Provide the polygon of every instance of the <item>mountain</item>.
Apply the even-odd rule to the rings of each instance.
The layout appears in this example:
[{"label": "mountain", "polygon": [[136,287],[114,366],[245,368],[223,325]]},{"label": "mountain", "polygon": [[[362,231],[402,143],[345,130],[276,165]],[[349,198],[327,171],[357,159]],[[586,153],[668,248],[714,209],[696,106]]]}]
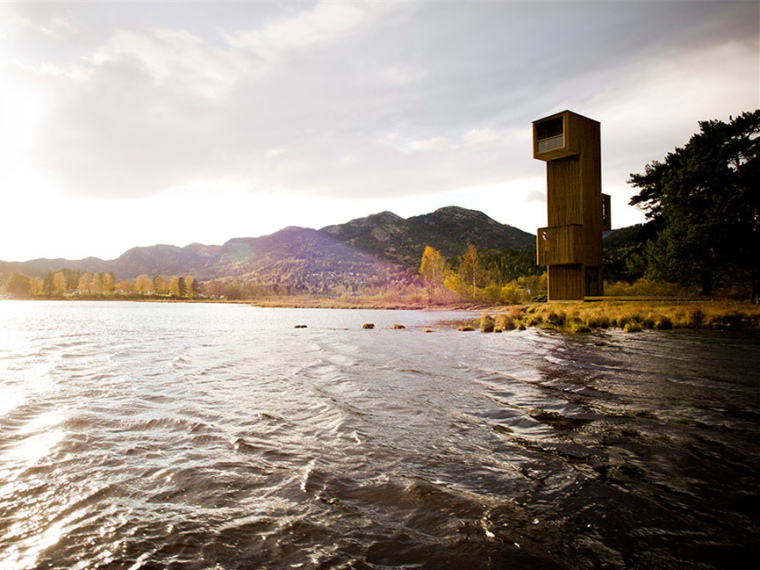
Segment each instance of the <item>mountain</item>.
[{"label": "mountain", "polygon": [[399,269],[392,264],[357,250],[327,234],[313,229],[294,227],[288,227],[273,234],[256,238],[235,238],[224,244],[215,258],[212,266],[207,267],[205,274],[199,274],[199,279],[232,277],[245,281],[255,281],[265,284],[282,283],[302,288],[306,285],[313,288],[325,283],[334,284],[348,277],[354,283],[371,283],[398,273]]},{"label": "mountain", "polygon": [[200,244],[192,244],[183,248],[170,245],[158,245],[147,247],[138,247],[130,249],[117,259],[109,262],[109,270],[114,272],[117,279],[131,279],[141,274],[146,274],[152,276],[160,274],[171,275],[183,275],[192,274],[196,275],[208,265],[213,264],[213,260],[220,250],[220,246],[204,246]]},{"label": "mountain", "polygon": [[232,279],[264,283],[296,285],[302,288],[316,288],[349,280],[354,283],[373,283],[379,280],[404,280],[415,273],[426,245],[439,249],[446,257],[463,253],[470,242],[480,249],[524,249],[535,247],[535,237],[523,231],[497,222],[481,212],[457,207],[447,207],[428,214],[405,219],[390,212],[384,212],[319,230],[306,228],[288,227],[270,235],[253,238],[234,238],[220,246],[194,243],[185,247],[161,244],[148,247],[134,247],[114,260],[106,261],[96,258],[79,260],[47,259],[10,263],[0,262],[0,279],[6,279],[13,271],[41,277],[48,272],[69,268],[92,272],[113,272],[117,281],[134,278],[140,275],[193,275],[197,280]]},{"label": "mountain", "polygon": [[390,212],[385,212],[353,220],[345,224],[325,227],[320,231],[334,236],[341,241],[358,249],[410,268],[417,268],[426,245],[436,248],[446,257],[463,254],[469,242],[479,249],[527,249],[535,247],[535,236],[513,227],[499,223],[482,212],[451,206],[439,209],[432,213],[404,219]]},{"label": "mountain", "polygon": [[64,267],[72,269],[78,269],[92,273],[106,271],[109,263],[99,258],[89,257],[81,260],[68,260],[61,258],[53,259],[42,258],[24,262],[8,262],[0,261],[0,276],[6,276],[14,272],[21,272],[31,276],[41,276],[51,271],[57,271]]}]

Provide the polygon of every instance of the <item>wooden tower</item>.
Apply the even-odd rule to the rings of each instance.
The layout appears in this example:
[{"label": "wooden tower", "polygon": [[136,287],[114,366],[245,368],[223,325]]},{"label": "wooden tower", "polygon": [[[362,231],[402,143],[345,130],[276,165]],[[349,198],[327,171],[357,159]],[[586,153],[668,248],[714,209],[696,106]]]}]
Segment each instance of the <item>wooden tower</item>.
[{"label": "wooden tower", "polygon": [[603,295],[602,256],[602,232],[610,229],[610,197],[601,193],[601,166],[600,123],[569,111],[565,111],[533,122],[533,157],[547,162],[547,195],[548,227],[540,228],[537,235],[537,264],[548,266],[548,300],[579,300],[587,296]]}]

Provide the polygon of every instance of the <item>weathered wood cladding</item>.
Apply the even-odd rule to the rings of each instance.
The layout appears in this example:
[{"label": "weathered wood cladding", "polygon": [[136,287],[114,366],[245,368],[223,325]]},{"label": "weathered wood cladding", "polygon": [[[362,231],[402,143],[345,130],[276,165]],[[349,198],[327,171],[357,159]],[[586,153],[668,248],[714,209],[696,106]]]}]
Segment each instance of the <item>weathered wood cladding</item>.
[{"label": "weathered wood cladding", "polygon": [[570,157],[547,162],[547,200],[548,226],[557,226],[571,224],[583,224],[582,194],[580,186],[581,179],[580,172],[581,162],[575,157]]},{"label": "weathered wood cladding", "polygon": [[568,225],[548,227],[539,229],[537,237],[537,265],[561,265],[582,264],[582,225]]},{"label": "weathered wood cladding", "polygon": [[603,199],[601,192],[601,162],[600,123],[567,111],[533,122],[534,157],[547,162],[547,199],[548,227],[539,230],[537,238],[537,259],[539,264],[549,266],[549,299],[580,299],[589,294],[601,295],[602,235],[605,219],[609,220],[609,199]]},{"label": "weathered wood cladding", "polygon": [[581,299],[585,296],[584,285],[584,274],[582,265],[548,265],[548,282],[551,286],[549,300],[574,300]]}]

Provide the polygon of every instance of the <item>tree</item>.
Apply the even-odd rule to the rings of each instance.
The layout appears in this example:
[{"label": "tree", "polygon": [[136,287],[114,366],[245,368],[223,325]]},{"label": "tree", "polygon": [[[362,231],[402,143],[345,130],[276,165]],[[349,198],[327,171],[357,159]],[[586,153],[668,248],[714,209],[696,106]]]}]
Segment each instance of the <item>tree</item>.
[{"label": "tree", "polygon": [[187,290],[186,283],[184,277],[173,276],[170,282],[169,289],[169,294],[174,297],[180,298],[186,296]]},{"label": "tree", "polygon": [[43,290],[41,294],[49,296],[55,295],[55,290],[54,275],[52,272],[48,272],[45,277],[43,281]]},{"label": "tree", "polygon": [[77,288],[81,294],[91,294],[92,290],[93,275],[88,272],[86,272],[79,277]]},{"label": "tree", "polygon": [[102,295],[104,290],[104,286],[103,273],[99,272],[92,275],[92,278],[90,286],[90,293],[93,295]]},{"label": "tree", "polygon": [[185,278],[186,290],[186,295],[188,298],[192,298],[196,297],[199,291],[199,285],[195,278],[189,275]]},{"label": "tree", "polygon": [[30,280],[30,292],[32,296],[41,296],[44,292],[44,282],[42,278],[38,277],[32,277]]},{"label": "tree", "polygon": [[160,295],[166,295],[169,291],[169,283],[166,277],[161,275],[158,275],[153,278],[153,290],[155,294]]},{"label": "tree", "polygon": [[55,295],[62,296],[64,295],[67,289],[67,284],[65,275],[61,272],[56,272],[53,277],[53,287]]},{"label": "tree", "polygon": [[687,284],[698,283],[705,295],[711,294],[718,276],[747,277],[751,282],[751,296],[757,300],[760,275],[760,109],[731,119],[729,123],[718,121],[699,122],[700,129],[685,146],[668,154],[663,162],[655,161],[645,167],[644,174],[632,174],[629,183],[640,191],[629,202],[643,210],[657,230],[657,236],[646,245],[647,277]]},{"label": "tree", "polygon": [[474,301],[477,297],[477,291],[478,287],[481,283],[483,273],[477,249],[472,244],[468,244],[467,249],[462,259],[459,269],[459,273],[463,284],[467,286],[471,291],[471,297]]},{"label": "tree", "polygon": [[179,278],[175,276],[171,278],[169,286],[169,294],[174,297],[179,297],[180,293]]},{"label": "tree", "polygon": [[61,271],[65,277],[66,281],[66,290],[72,290],[78,288],[78,282],[84,271],[80,270],[63,268]]},{"label": "tree", "polygon": [[104,274],[103,275],[103,293],[106,295],[111,296],[114,294],[115,286],[115,278],[113,272],[109,272]]},{"label": "tree", "polygon": [[240,283],[236,281],[228,282],[224,287],[224,294],[223,296],[230,300],[238,300],[243,298],[243,288]]},{"label": "tree", "polygon": [[426,281],[426,288],[428,296],[428,301],[432,301],[444,284],[446,273],[445,260],[437,249],[430,246],[426,246],[422,258],[419,272]]},{"label": "tree", "polygon": [[[116,289],[125,295],[132,295],[137,292],[136,284],[131,281],[121,281],[123,282],[118,282],[115,286]],[[150,282],[150,279],[147,280]]]},{"label": "tree", "polygon": [[153,288],[153,282],[148,275],[143,274],[136,277],[135,288],[138,294],[144,295],[150,292]]},{"label": "tree", "polygon": [[22,298],[30,296],[31,290],[31,281],[29,277],[23,274],[17,273],[13,273],[8,279],[6,283],[6,289],[9,294],[15,297],[20,297]]}]

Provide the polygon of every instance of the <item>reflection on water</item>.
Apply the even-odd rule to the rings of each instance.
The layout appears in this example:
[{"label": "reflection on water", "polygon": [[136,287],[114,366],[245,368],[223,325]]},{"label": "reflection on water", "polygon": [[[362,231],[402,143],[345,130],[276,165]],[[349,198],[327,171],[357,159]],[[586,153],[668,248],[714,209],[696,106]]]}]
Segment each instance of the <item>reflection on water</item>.
[{"label": "reflection on water", "polygon": [[[452,316],[440,313],[262,309],[229,305],[1,302],[0,337],[0,568],[576,568],[741,568],[758,557],[759,404],[756,335],[681,331],[568,335],[534,330],[496,335],[462,334],[439,327],[435,334],[423,334],[424,328]],[[375,330],[362,330],[363,322],[375,322]]]}]

